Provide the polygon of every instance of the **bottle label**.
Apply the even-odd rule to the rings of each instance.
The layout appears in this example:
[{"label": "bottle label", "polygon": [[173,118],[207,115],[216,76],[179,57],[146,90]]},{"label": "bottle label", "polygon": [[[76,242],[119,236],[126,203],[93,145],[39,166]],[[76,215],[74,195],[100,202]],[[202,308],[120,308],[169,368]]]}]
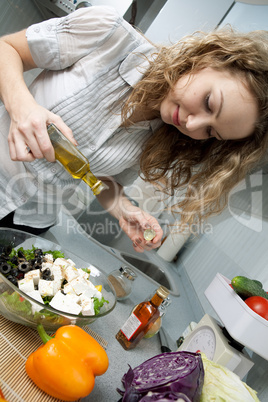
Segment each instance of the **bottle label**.
[{"label": "bottle label", "polygon": [[135,333],[142,324],[142,323],[134,313],[132,313],[128,319],[123,326],[122,325],[121,331],[125,336],[129,341]]}]

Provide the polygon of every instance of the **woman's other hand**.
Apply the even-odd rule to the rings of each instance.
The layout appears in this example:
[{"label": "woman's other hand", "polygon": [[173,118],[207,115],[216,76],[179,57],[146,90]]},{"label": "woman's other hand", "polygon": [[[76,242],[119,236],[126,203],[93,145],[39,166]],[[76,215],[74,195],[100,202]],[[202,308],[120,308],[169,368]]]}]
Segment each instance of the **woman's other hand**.
[{"label": "woman's other hand", "polygon": [[[161,240],[163,235],[163,231],[156,218],[147,213],[134,205],[130,204],[123,210],[122,215],[119,220],[119,224],[122,229],[131,240],[134,248],[136,252],[142,253],[142,252],[157,248],[161,245]],[[147,229],[153,229],[155,232],[155,237],[150,241],[146,241],[144,238],[144,231]]]}]

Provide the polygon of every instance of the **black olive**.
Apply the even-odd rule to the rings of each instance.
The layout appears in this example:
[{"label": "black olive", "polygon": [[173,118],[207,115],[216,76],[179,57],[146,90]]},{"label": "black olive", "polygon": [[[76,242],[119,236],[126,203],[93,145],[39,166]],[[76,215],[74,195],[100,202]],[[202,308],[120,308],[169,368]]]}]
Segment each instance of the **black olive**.
[{"label": "black olive", "polygon": [[44,280],[49,281],[53,281],[53,276],[47,276],[43,278]]},{"label": "black olive", "polygon": [[36,258],[35,259],[35,264],[42,264],[43,260],[43,258],[42,257],[38,257]]},{"label": "black olive", "polygon": [[41,270],[42,269],[42,265],[36,264],[33,266],[33,269],[37,269]]},{"label": "black olive", "polygon": [[20,258],[25,259],[26,258],[24,254],[21,250],[18,250],[18,254],[17,252],[18,258],[19,258],[22,259]]},{"label": "black olive", "polygon": [[25,273],[29,271],[30,270],[29,263],[27,262],[21,262],[18,266],[18,270],[21,272]]},{"label": "black olive", "polygon": [[7,255],[2,254],[1,257],[1,262],[7,262],[9,260],[9,256]]},{"label": "black olive", "polygon": [[6,263],[2,263],[0,266],[0,272],[4,275],[5,275],[9,274],[11,270],[11,266],[10,265]]},{"label": "black olive", "polygon": [[17,265],[18,265],[19,262],[17,256],[13,256],[10,261],[11,261],[12,264]]},{"label": "black olive", "polygon": [[51,277],[51,270],[48,268],[46,268],[42,273],[42,278],[45,279],[48,277]]},{"label": "black olive", "polygon": [[16,278],[11,275],[10,274],[7,278],[11,283],[17,286],[18,286],[18,282]]},{"label": "black olive", "polygon": [[42,249],[36,249],[34,252],[34,254],[36,257],[43,256],[43,252]]},{"label": "black olive", "polygon": [[11,268],[10,275],[14,276],[15,278],[17,276],[19,272],[17,268]]}]

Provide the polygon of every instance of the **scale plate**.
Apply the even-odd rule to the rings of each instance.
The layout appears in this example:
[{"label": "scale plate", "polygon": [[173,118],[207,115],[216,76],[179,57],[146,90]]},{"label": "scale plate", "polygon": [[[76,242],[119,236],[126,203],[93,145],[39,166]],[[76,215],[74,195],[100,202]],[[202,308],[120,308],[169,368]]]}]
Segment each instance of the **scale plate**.
[{"label": "scale plate", "polygon": [[268,336],[268,321],[256,313],[251,309],[244,302],[235,292],[230,286],[231,281],[219,273],[217,274],[205,292],[205,295],[220,319],[226,329],[232,338],[267,360],[268,360],[268,348],[267,344]]}]

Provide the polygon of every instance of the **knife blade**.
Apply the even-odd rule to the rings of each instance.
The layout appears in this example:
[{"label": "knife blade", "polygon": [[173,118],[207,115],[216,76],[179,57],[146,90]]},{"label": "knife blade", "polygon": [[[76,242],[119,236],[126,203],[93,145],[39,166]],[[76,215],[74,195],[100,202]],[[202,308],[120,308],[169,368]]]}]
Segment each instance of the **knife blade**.
[{"label": "knife blade", "polygon": [[161,352],[164,353],[168,352],[172,352],[172,351],[168,346],[169,343],[167,337],[165,330],[161,327],[158,333],[159,338],[161,347]]}]

